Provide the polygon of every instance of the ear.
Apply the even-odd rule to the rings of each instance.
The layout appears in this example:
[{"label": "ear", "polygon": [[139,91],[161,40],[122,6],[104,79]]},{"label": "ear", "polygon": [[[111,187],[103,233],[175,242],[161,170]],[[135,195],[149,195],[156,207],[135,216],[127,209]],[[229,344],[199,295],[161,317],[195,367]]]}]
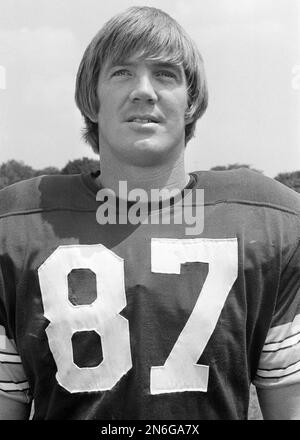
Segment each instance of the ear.
[{"label": "ear", "polygon": [[90,121],[94,123],[98,123],[98,116],[100,108],[98,96],[94,96],[94,94],[90,93],[88,97],[88,103],[86,103],[86,109],[85,107],[86,112],[86,116],[90,119]]},{"label": "ear", "polygon": [[190,109],[189,105],[186,109],[184,117],[185,123],[185,125],[187,125],[193,122],[194,120],[195,119],[191,116],[190,115]]},{"label": "ear", "polygon": [[185,125],[188,125],[193,122],[194,119],[190,116],[185,116],[184,121],[185,119]]},{"label": "ear", "polygon": [[93,113],[94,114],[90,113],[86,116],[90,119],[90,121],[94,123],[98,123],[98,119],[97,116],[99,115],[96,115]]}]

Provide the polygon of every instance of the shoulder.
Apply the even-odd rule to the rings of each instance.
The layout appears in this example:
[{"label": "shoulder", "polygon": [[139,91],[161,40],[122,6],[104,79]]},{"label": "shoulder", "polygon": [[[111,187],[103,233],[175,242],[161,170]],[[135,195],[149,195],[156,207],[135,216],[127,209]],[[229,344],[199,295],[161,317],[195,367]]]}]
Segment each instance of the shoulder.
[{"label": "shoulder", "polygon": [[277,181],[262,174],[245,168],[225,171],[211,171],[197,172],[193,173],[197,178],[197,187],[204,189],[205,203],[214,203],[222,201],[242,203],[268,207],[280,210],[285,210],[300,215],[300,194]]},{"label": "shoulder", "polygon": [[80,175],[45,175],[18,182],[0,190],[0,218],[12,215],[21,214],[51,209],[57,207],[65,206],[67,204],[71,206],[74,204],[76,207],[76,201],[82,199],[79,194],[83,192],[84,186]]},{"label": "shoulder", "polygon": [[8,186],[0,190],[0,217],[7,215],[16,213],[20,211],[33,209],[36,205],[38,190],[39,185],[43,177],[39,176],[39,177],[21,181]]}]

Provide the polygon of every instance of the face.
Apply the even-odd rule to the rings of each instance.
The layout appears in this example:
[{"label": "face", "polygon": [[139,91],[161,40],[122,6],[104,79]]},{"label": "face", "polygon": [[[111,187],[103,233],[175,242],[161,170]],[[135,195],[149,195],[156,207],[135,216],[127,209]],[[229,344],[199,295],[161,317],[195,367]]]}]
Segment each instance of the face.
[{"label": "face", "polygon": [[170,159],[184,150],[185,146],[185,121],[184,117],[188,99],[185,75],[182,67],[174,64],[141,60],[133,57],[121,65],[114,65],[106,64],[100,74],[97,91],[100,107],[97,119],[99,130],[99,136],[100,154],[105,153],[105,148],[122,162],[138,166],[154,166]]}]

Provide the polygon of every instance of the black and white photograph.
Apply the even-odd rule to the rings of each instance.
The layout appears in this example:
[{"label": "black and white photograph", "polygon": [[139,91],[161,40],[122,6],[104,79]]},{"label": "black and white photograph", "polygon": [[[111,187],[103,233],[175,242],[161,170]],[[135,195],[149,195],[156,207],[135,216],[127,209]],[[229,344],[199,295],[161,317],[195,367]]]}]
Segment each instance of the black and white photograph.
[{"label": "black and white photograph", "polygon": [[0,420],[37,420],[91,420],[99,422],[100,435],[134,436],[151,434],[198,435],[202,420],[300,420],[300,0],[0,0]]}]

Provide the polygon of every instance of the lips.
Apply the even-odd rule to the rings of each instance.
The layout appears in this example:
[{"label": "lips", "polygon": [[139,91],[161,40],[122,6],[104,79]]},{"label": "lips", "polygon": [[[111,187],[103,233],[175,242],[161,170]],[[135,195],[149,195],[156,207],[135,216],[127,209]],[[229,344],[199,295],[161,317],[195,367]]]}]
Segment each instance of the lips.
[{"label": "lips", "polygon": [[135,118],[129,121],[130,122],[145,123],[153,123],[155,122],[156,124],[156,121],[154,121],[150,119],[143,119],[139,118]]},{"label": "lips", "polygon": [[147,114],[145,115],[132,115],[128,118],[127,118],[126,122],[130,122],[143,123],[159,123],[160,121],[158,117],[151,115]]}]

